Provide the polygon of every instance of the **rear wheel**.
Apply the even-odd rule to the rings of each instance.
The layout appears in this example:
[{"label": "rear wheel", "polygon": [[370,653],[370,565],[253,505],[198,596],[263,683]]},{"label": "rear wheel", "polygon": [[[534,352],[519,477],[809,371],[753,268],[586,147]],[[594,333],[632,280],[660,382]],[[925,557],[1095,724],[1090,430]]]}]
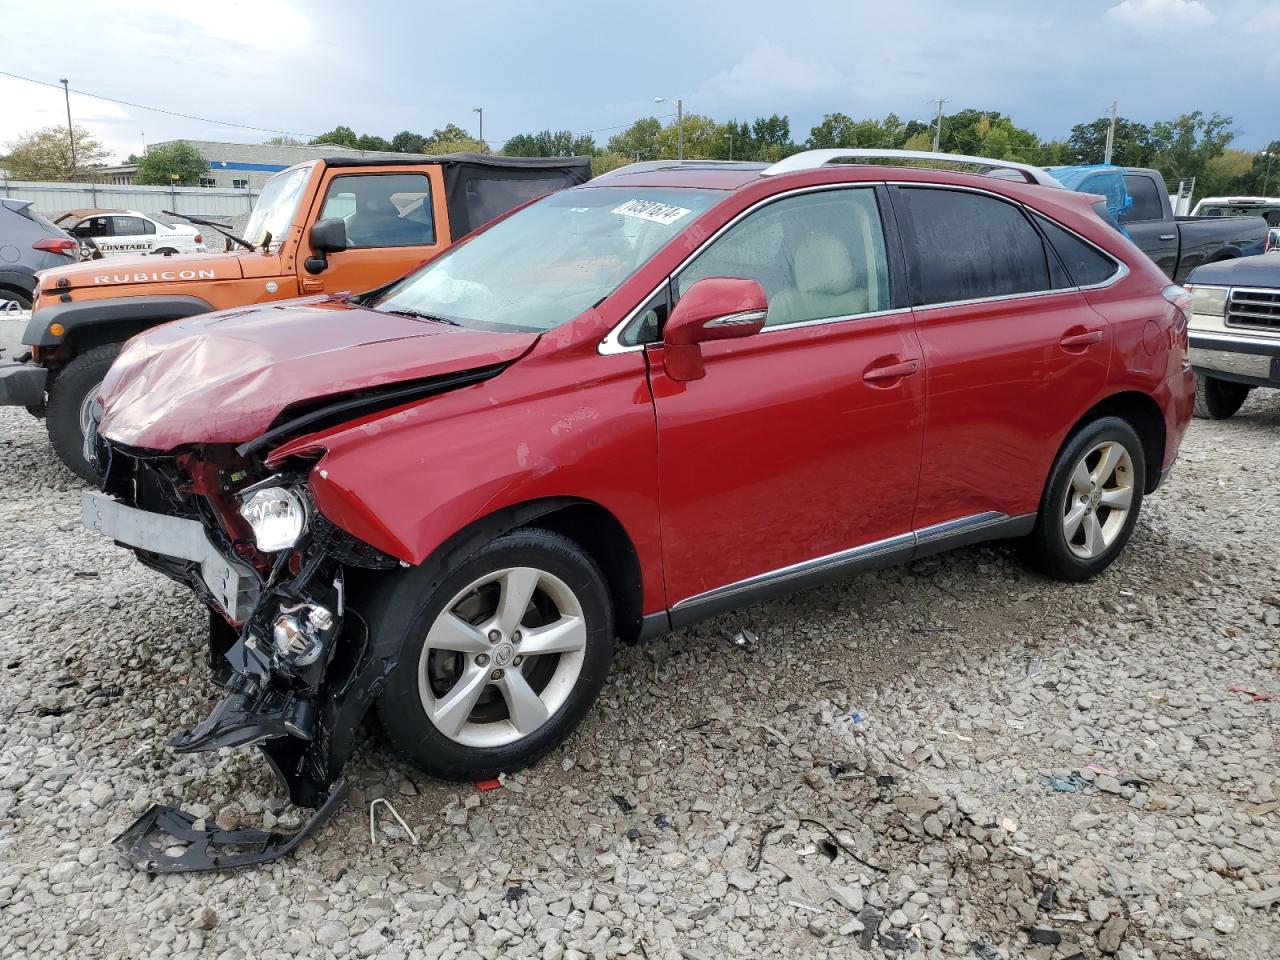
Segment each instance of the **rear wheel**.
[{"label": "rear wheel", "polygon": [[1082,427],[1068,441],[1052,467],[1033,531],[1019,546],[1026,565],[1054,579],[1076,582],[1092,578],[1107,568],[1124,548],[1137,521],[1143,498],[1146,468],[1142,443],[1129,423],[1117,417],[1104,417]]},{"label": "rear wheel", "polygon": [[52,446],[63,463],[81,478],[93,484],[97,480],[95,472],[83,455],[83,444],[91,407],[106,374],[119,352],[121,344],[113,343],[99,346],[80,354],[58,372],[49,390],[49,397],[46,413],[46,425]]},{"label": "rear wheel", "polygon": [[11,310],[29,310],[32,304],[31,298],[24,292],[9,288],[0,288],[0,316]]},{"label": "rear wheel", "polygon": [[[530,765],[560,744],[586,714],[605,682],[612,651],[613,617],[607,586],[597,566],[572,540],[548,531],[525,528],[497,538],[449,570],[428,597],[424,595],[403,639],[400,660],[378,702],[379,718],[392,746],[429,774],[455,780],[487,778]],[[430,575],[421,568],[406,572],[401,587],[383,595],[382,602],[399,603]]]},{"label": "rear wheel", "polygon": [[1200,374],[1196,374],[1195,415],[1200,418],[1220,420],[1229,418],[1237,412],[1246,400],[1251,389],[1249,385],[1218,379]]}]

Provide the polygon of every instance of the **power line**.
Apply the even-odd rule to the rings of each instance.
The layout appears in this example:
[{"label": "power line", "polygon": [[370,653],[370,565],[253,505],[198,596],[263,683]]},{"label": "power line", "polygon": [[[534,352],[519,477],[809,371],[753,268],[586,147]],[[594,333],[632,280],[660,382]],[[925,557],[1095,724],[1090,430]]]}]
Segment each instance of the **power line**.
[{"label": "power line", "polygon": [[[181,118],[203,122],[227,127],[299,137],[316,138],[315,134],[266,128],[203,117],[127,101],[72,88],[68,88],[79,95],[116,104]],[[0,70],[0,75],[55,89],[62,89],[62,85],[44,81]]]}]

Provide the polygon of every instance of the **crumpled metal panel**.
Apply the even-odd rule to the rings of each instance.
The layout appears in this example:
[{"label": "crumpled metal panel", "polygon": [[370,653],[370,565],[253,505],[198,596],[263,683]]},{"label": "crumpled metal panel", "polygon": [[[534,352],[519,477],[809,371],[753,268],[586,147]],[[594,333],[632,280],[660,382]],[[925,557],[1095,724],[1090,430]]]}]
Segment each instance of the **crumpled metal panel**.
[{"label": "crumpled metal panel", "polygon": [[243,442],[263,433],[287,406],[400,382],[412,381],[513,360],[529,350],[538,334],[474,331],[375,311],[319,298],[271,306],[204,314],[158,327],[130,340],[107,375],[100,394],[104,406],[98,432],[110,440],[136,448],[167,451],[181,445]]}]

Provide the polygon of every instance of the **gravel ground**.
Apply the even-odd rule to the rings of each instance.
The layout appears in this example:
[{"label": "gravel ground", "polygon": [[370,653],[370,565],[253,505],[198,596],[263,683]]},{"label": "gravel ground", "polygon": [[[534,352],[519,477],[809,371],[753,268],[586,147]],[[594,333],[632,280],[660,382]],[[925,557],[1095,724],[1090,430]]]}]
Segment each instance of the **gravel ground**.
[{"label": "gravel ground", "polygon": [[[1259,395],[1231,422],[1194,424],[1169,486],[1148,503],[1126,557],[1094,584],[1067,587],[1025,574],[1005,547],[974,548],[760,605],[620,654],[599,706],[564,748],[492,792],[427,780],[369,741],[351,765],[355,796],[293,859],[238,874],[154,877],[132,871],[113,851],[110,840],[152,801],[175,798],[222,823],[296,824],[298,812],[281,806],[265,764],[245,750],[177,757],[163,746],[172,731],[199,721],[217,697],[202,662],[204,616],[186,593],[78,527],[79,486],[49,455],[43,427],[19,411],[0,411],[0,901],[0,956],[499,958],[944,957],[1276,958],[1280,939],[1280,602],[1274,574],[1280,529],[1280,394]],[[370,844],[367,804],[387,796],[422,840],[415,848],[388,817]],[[743,647],[725,638],[745,626],[759,639]],[[1232,689],[1278,694],[1270,703]]]}]

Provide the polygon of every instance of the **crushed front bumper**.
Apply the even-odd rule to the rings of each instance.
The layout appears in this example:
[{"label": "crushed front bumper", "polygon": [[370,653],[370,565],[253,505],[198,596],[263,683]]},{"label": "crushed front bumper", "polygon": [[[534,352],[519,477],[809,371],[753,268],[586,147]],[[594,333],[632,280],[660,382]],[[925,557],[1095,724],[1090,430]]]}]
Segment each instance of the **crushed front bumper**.
[{"label": "crushed front bumper", "polygon": [[8,360],[0,360],[0,405],[32,407],[41,407],[44,403],[44,393],[49,371],[41,366],[27,362]]}]

